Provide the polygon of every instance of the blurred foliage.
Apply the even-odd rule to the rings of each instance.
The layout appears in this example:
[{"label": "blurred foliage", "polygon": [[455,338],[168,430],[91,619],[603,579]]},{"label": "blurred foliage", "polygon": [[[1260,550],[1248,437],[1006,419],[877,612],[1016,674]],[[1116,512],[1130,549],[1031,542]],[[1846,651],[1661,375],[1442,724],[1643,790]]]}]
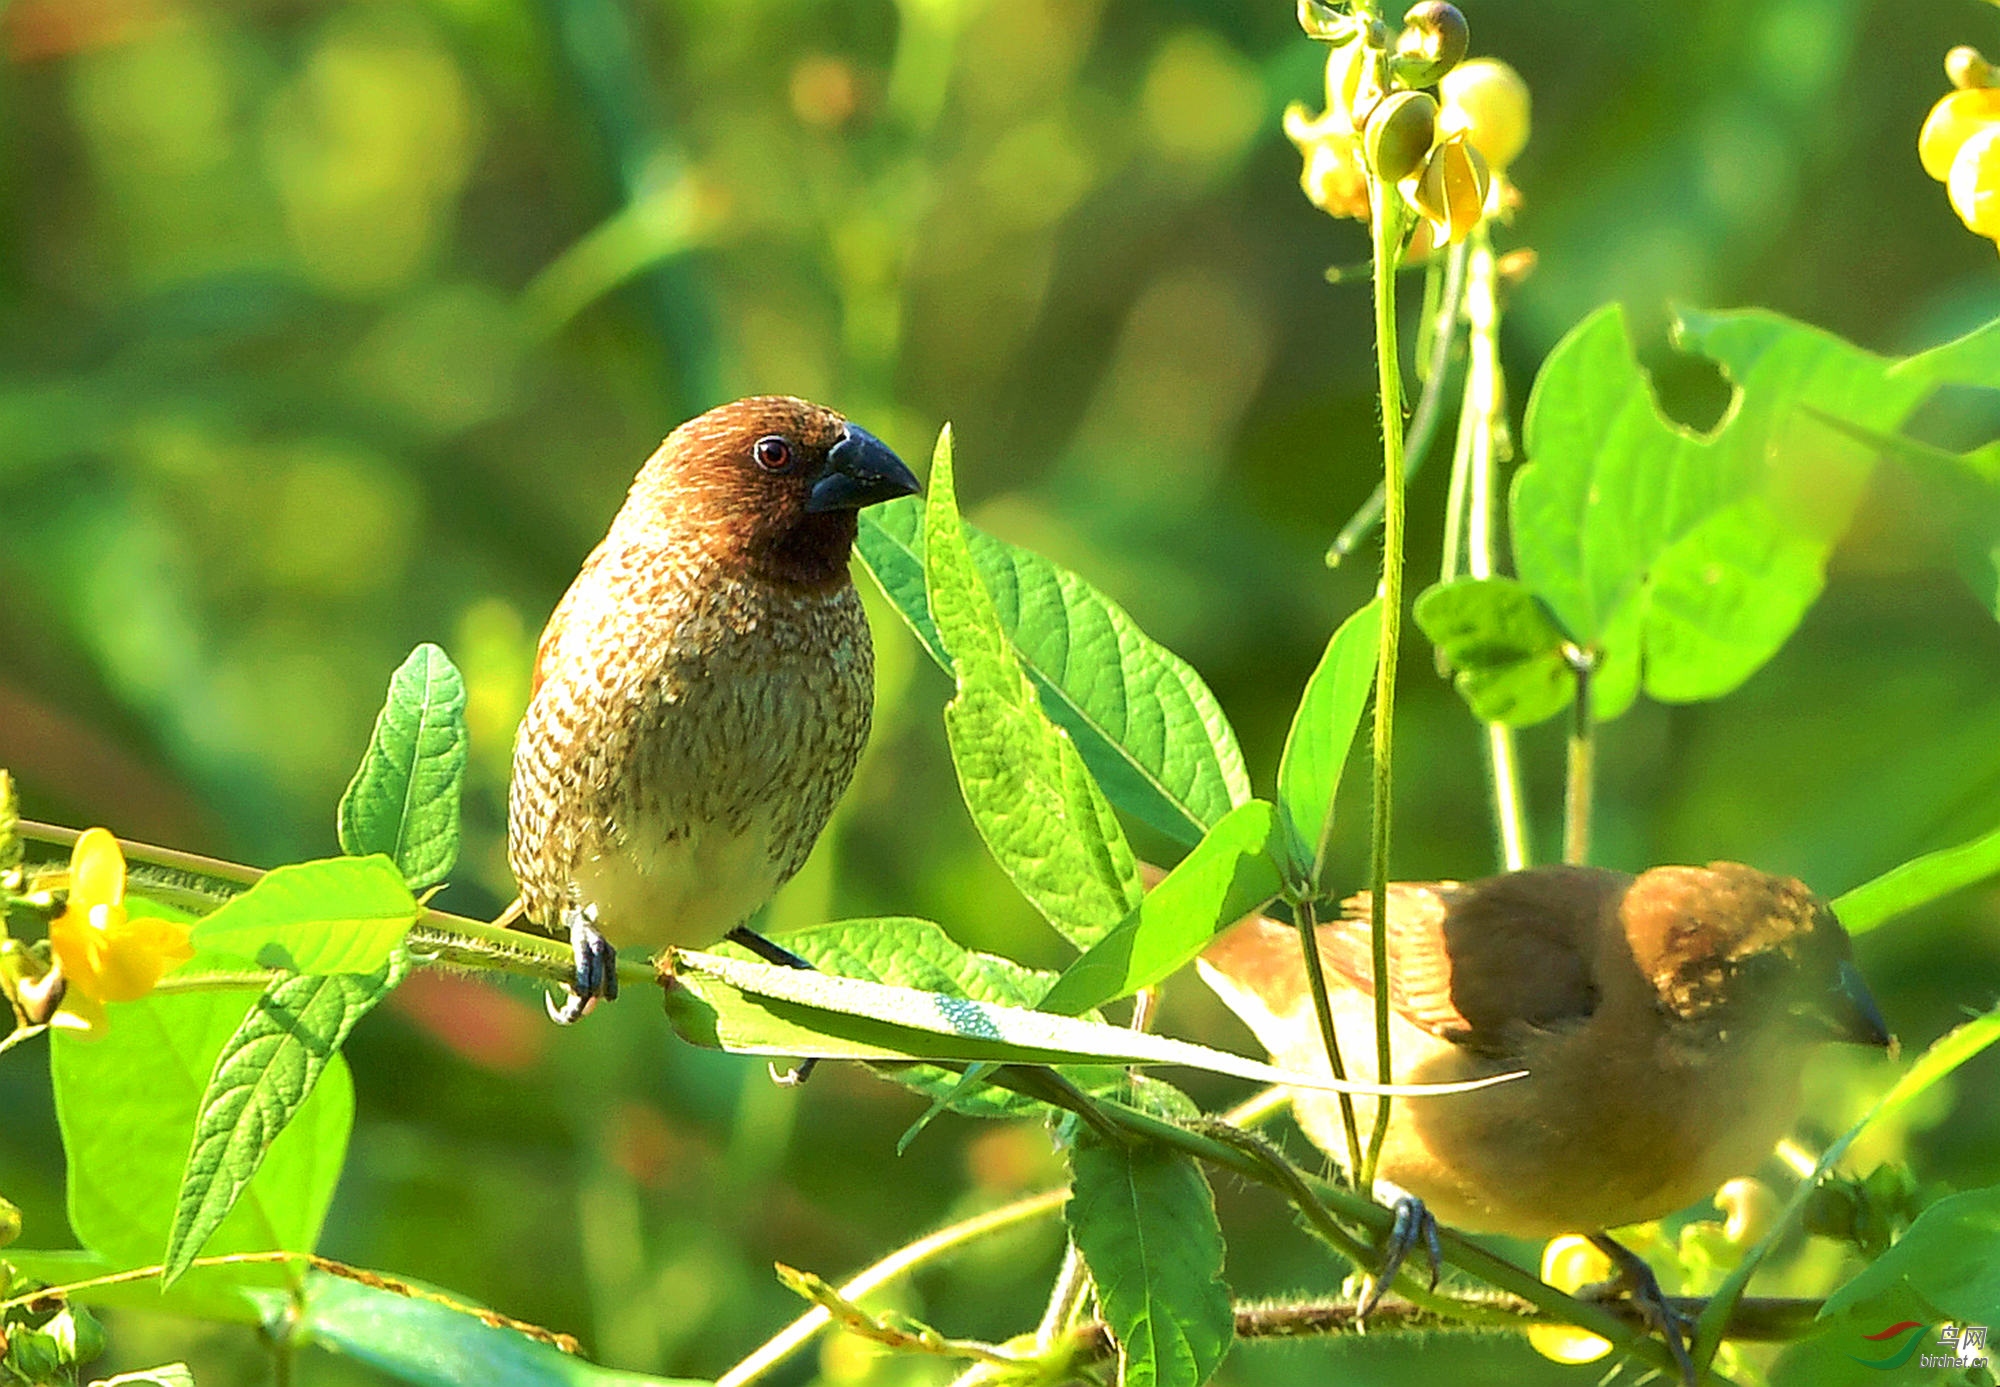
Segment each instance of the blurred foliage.
[{"label": "blurred foliage", "polygon": [[[385,674],[420,639],[444,643],[464,671],[470,731],[464,857],[444,904],[488,917],[513,894],[500,852],[507,757],[538,627],[649,449],[678,420],[735,395],[780,390],[823,399],[915,458],[949,417],[970,516],[1081,571],[1207,677],[1240,733],[1254,782],[1272,783],[1293,702],[1337,619],[1369,596],[1372,563],[1326,572],[1318,556],[1378,471],[1366,287],[1323,282],[1366,244],[1304,203],[1277,113],[1317,91],[1323,49],[1300,38],[1291,5],[1105,0],[13,0],[0,13],[0,761],[19,776],[24,812],[264,864],[333,851],[333,806],[367,739]],[[580,1337],[607,1364],[712,1375],[796,1311],[773,1260],[839,1274],[935,1224],[1056,1178],[1040,1133],[942,1118],[883,1179],[889,1148],[923,1100],[837,1065],[796,1094],[771,1088],[758,1065],[677,1045],[649,1007],[620,1006],[557,1036],[530,994],[424,973],[355,1035],[355,1152],[333,1201],[325,1251],[436,1282]],[[1512,169],[1528,200],[1510,235],[1541,258],[1513,300],[1506,344],[1516,382],[1591,308],[1621,299],[1667,413],[1705,424],[1726,398],[1713,369],[1666,346],[1666,305],[1766,305],[1895,355],[1930,345],[2000,309],[1991,247],[1965,234],[1913,153],[1946,47],[1993,38],[1988,7],[1793,0],[1652,7],[1521,0],[1468,7],[1477,50],[1506,56],[1536,93],[1536,138]],[[2000,626],[1956,576],[1943,502],[1909,471],[1881,468],[1835,556],[1828,591],[1775,661],[1717,705],[1638,705],[1603,736],[1598,860],[1621,866],[1733,857],[1840,892],[1912,855],[1992,828],[2000,790]],[[1049,963],[1057,947],[985,854],[959,802],[937,712],[949,688],[894,620],[880,620],[879,732],[834,829],[773,910],[773,929],[879,912],[943,920],[964,944]],[[1473,875],[1493,866],[1474,723],[1414,658],[1404,662],[1397,875]],[[1861,961],[1905,1043],[1926,1043],[2000,986],[2000,897],[1988,888],[1864,940]],[[1035,1317],[1059,1255],[1049,1223],[972,1247],[917,1281],[900,1310],[950,1307],[950,1333],[998,1336]],[[1462,1369],[1581,1381],[1516,1347],[1452,1340],[1238,1349],[1222,1382],[1312,1380],[1366,1363],[1377,1381],[1432,1379]],[[1861,1143],[1858,1155],[1978,1184],[2000,1122],[1989,1056]],[[64,1242],[60,1153],[43,1069],[0,1064],[0,1184],[40,1246]],[[1328,1263],[1268,1196],[1222,1183],[1238,1294],[1324,1288]],[[265,1379],[253,1336],[116,1311],[108,1371],[186,1358],[207,1385]],[[1852,1124],[1876,1078],[1829,1061],[1807,1111],[1821,1136]],[[1925,413],[1927,440],[1958,450],[1992,435],[1992,401],[1967,393]],[[1539,841],[1555,840],[1560,731],[1525,736]],[[1221,1007],[1191,984],[1167,991],[1168,1029],[1241,1047]],[[1436,548],[1443,475],[1425,474],[1413,493],[1415,578]],[[787,1380],[855,1381],[875,1360],[839,1341]],[[352,1360],[310,1354],[302,1383],[377,1382]],[[1357,880],[1366,847],[1349,831],[1329,845],[1329,877]],[[1166,841],[1133,823],[1142,857]]]}]

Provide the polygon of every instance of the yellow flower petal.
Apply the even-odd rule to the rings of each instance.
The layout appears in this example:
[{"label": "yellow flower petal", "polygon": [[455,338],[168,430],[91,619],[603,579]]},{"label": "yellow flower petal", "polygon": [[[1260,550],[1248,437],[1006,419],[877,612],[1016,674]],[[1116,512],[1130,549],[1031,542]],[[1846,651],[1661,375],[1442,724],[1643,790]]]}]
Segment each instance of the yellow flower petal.
[{"label": "yellow flower petal", "polygon": [[126,864],[116,838],[106,829],[95,827],[83,831],[72,847],[69,895],[71,907],[121,903],[124,895]]},{"label": "yellow flower petal", "polygon": [[[1569,1293],[1612,1276],[1611,1260],[1586,1238],[1578,1235],[1562,1235],[1546,1244],[1541,1265],[1541,1277],[1547,1283]],[[1545,1357],[1564,1364],[1588,1363],[1603,1357],[1611,1351],[1612,1345],[1602,1338],[1567,1325],[1531,1325],[1528,1330],[1529,1344]]]}]

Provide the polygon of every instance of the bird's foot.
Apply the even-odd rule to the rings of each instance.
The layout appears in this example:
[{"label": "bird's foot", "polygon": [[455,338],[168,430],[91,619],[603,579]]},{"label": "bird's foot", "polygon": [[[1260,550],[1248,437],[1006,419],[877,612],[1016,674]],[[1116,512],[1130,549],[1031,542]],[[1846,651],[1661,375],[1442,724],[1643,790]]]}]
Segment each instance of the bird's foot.
[{"label": "bird's foot", "polygon": [[[810,962],[762,935],[741,925],[730,931],[726,938],[775,965],[816,971]],[[791,1070],[781,1071],[774,1064],[769,1067],[772,1080],[781,1086],[795,1087],[807,1081],[816,1068],[817,1058],[807,1058]]]},{"label": "bird's foot", "polygon": [[562,918],[570,934],[575,966],[574,976],[567,988],[567,998],[559,1007],[551,1000],[545,998],[545,1004],[552,1019],[560,1025],[571,1025],[586,1014],[598,999],[615,1000],[618,995],[615,950],[596,927],[596,909],[594,905],[565,907]]},{"label": "bird's foot", "polygon": [[1679,1369],[1684,1387],[1696,1387],[1697,1377],[1685,1340],[1681,1318],[1667,1300],[1652,1269],[1643,1259],[1608,1236],[1594,1233],[1588,1240],[1610,1259],[1618,1274],[1611,1280],[1581,1289],[1577,1294],[1583,1299],[1608,1300],[1623,1294],[1639,1312],[1645,1323],[1664,1340]]},{"label": "bird's foot", "polygon": [[1358,1318],[1365,1318],[1374,1308],[1390,1285],[1410,1252],[1422,1243],[1428,1258],[1430,1287],[1434,1290],[1439,1278],[1442,1254],[1438,1225],[1421,1200],[1408,1194],[1398,1194],[1393,1204],[1394,1222],[1384,1245],[1378,1267],[1369,1274],[1367,1284],[1356,1311]]}]

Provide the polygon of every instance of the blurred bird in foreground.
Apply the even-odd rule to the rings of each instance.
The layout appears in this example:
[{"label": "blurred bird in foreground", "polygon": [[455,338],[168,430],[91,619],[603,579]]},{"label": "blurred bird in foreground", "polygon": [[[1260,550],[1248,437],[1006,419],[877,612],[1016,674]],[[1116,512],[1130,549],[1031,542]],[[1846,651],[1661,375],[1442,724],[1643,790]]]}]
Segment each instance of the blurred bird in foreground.
[{"label": "blurred bird in foreground", "polygon": [[[1705,868],[1666,866],[1636,876],[1592,867],[1546,866],[1464,883],[1391,884],[1387,899],[1391,1053],[1396,1083],[1449,1082],[1524,1069],[1528,1077],[1472,1092],[1396,1102],[1392,1111],[1378,1173],[1403,1196],[1377,1291],[1420,1237],[1437,1257],[1433,1214],[1462,1230],[1538,1238],[1583,1231],[1605,1251],[1692,1381],[1686,1349],[1649,1269],[1603,1231],[1672,1213],[1759,1166],[1797,1117],[1804,1059],[1826,1041],[1890,1046],[1884,1021],[1852,961],[1850,940],[1826,903],[1797,881],[1721,861]],[[1202,957],[1201,973],[1284,1067],[1323,1074],[1328,1068],[1294,926],[1254,916],[1222,935]],[[1349,1070],[1373,1077],[1374,1034],[1369,897],[1360,895],[1317,931],[1340,1049]],[[1345,1156],[1346,1130],[1334,1095],[1297,1090],[1292,1101],[1301,1129],[1325,1152]],[[1373,1104],[1357,1105],[1364,1146],[1373,1126]]]},{"label": "blurred bird in foreground", "polygon": [[509,803],[508,861],[520,884],[519,916],[571,939],[577,966],[566,1005],[551,1013],[565,1025],[617,991],[614,947],[702,946],[728,936],[776,962],[801,962],[744,925],[801,866],[850,780],[869,734],[874,686],[871,638],[848,568],[860,508],[918,491],[917,478],[883,443],[830,410],[790,397],[754,397],[719,407],[676,428],[640,471],[620,512],[553,614],[539,642],[530,703],[516,738]]}]

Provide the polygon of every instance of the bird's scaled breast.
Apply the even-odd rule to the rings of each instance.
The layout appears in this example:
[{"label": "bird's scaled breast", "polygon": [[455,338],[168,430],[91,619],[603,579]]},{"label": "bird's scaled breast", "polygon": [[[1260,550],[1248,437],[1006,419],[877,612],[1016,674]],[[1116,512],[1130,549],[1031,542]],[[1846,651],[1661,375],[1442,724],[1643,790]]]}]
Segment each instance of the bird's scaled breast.
[{"label": "bird's scaled breast", "polygon": [[826,594],[790,595],[713,583],[703,599],[625,613],[625,650],[606,652],[602,632],[557,651],[529,709],[516,748],[509,851],[530,917],[547,925],[567,902],[597,906],[597,925],[615,945],[698,945],[711,942],[745,920],[799,869],[849,781],[867,737],[872,703],[872,652],[858,596],[850,586]]}]

